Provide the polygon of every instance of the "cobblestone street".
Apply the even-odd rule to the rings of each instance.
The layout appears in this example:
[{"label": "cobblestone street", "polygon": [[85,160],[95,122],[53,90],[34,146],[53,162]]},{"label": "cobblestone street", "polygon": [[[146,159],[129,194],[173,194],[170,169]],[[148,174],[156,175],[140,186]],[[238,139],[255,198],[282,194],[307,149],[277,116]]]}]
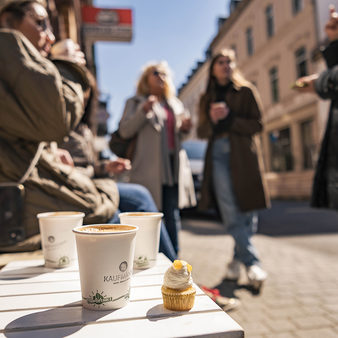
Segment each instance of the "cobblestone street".
[{"label": "cobblestone street", "polygon": [[318,234],[284,237],[272,237],[260,234],[254,236],[254,242],[259,252],[263,266],[267,271],[269,275],[260,294],[256,294],[248,287],[244,269],[241,278],[238,283],[225,280],[226,264],[230,261],[233,247],[233,242],[231,237],[222,233],[222,225],[216,221],[209,222],[197,219],[185,219],[183,223],[183,230],[181,234],[181,258],[192,264],[194,281],[198,284],[212,288],[216,287],[220,289],[222,295],[240,298],[241,306],[237,309],[229,313],[245,330],[247,338],[274,338],[281,337],[324,338],[338,337],[338,265],[337,252],[338,234]]}]

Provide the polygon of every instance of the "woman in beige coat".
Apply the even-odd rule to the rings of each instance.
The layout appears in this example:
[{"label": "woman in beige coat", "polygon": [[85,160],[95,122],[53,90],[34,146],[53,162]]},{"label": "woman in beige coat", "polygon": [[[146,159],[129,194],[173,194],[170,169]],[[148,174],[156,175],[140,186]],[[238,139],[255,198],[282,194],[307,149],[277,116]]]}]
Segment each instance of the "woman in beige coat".
[{"label": "woman in beige coat", "polygon": [[137,135],[136,148],[132,161],[131,182],[141,184],[149,189],[159,209],[163,211],[165,224],[176,252],[178,251],[178,231],[180,227],[180,219],[178,205],[178,179],[180,140],[181,134],[189,131],[191,127],[190,118],[187,114],[181,101],[175,97],[173,85],[170,76],[169,68],[166,62],[152,63],[145,67],[137,86],[137,95],[127,100],[119,128],[120,135],[124,138],[130,138]]}]

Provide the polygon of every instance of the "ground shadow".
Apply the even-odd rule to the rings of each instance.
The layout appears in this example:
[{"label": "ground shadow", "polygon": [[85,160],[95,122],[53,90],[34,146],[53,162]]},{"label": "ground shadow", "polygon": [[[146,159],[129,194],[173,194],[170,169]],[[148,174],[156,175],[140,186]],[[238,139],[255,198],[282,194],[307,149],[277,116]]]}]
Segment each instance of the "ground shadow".
[{"label": "ground shadow", "polygon": [[246,290],[252,294],[257,296],[260,295],[261,291],[254,288],[249,284],[244,284],[242,283],[240,284],[236,281],[231,280],[227,279],[223,279],[223,281],[219,284],[214,287],[215,288],[219,289],[221,295],[225,297],[233,298],[237,298],[236,294],[235,296],[235,291],[238,290]]},{"label": "ground shadow", "polygon": [[260,211],[259,214],[259,222],[258,233],[273,236],[302,235],[305,234],[338,233],[338,212],[332,210],[312,208],[310,206],[309,201],[283,201],[277,200],[272,202],[272,208]]},{"label": "ground shadow", "polygon": [[[2,271],[0,273],[0,280],[18,280],[27,279],[48,273],[50,273],[55,271],[54,269],[46,268],[42,265],[41,266],[31,267],[27,267]],[[39,269],[34,269],[37,268]]]},{"label": "ground shadow", "polygon": [[22,337],[23,333],[19,328],[25,328],[25,334],[27,334],[27,328],[32,327],[32,323],[34,323],[34,329],[36,333],[35,337],[42,336],[39,330],[50,329],[48,333],[48,338],[57,337],[64,337],[73,334],[81,329],[90,322],[94,322],[103,317],[116,310],[98,311],[91,311],[83,308],[78,302],[74,302],[65,305],[59,308],[44,310],[20,317],[9,323],[5,328],[4,336],[9,337]]},{"label": "ground shadow", "polygon": [[[271,208],[258,211],[258,216],[259,220],[258,227],[258,233],[271,236],[289,236],[311,234],[338,233],[338,212],[325,209],[310,208],[309,201],[297,201],[273,200]],[[189,209],[182,212],[182,228],[187,231],[200,235],[221,235],[226,233],[222,225],[219,217],[216,211],[211,210],[206,213],[200,213],[195,209]]]},{"label": "ground shadow", "polygon": [[149,321],[153,321],[155,322],[157,321],[174,317],[179,317],[183,315],[185,313],[183,312],[178,312],[174,313],[174,312],[165,308],[164,308],[163,304],[159,304],[153,307],[148,310],[146,316]]}]

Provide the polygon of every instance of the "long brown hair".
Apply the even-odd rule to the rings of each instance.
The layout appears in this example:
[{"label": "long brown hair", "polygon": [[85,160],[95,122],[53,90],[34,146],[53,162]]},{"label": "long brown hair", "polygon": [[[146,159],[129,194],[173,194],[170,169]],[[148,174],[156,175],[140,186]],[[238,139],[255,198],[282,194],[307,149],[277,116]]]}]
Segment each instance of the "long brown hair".
[{"label": "long brown hair", "polygon": [[237,66],[236,59],[235,51],[231,49],[223,49],[215,55],[214,56],[211,61],[209,68],[208,79],[207,83],[206,94],[211,94],[215,89],[217,84],[217,80],[215,76],[213,74],[213,69],[216,62],[219,58],[223,57],[227,57],[230,59],[231,63],[232,72],[230,80],[238,87],[248,86],[250,87],[252,86],[250,82],[246,80],[240,71]]},{"label": "long brown hair", "polygon": [[254,91],[255,91],[254,86],[248,81],[244,77],[238,68],[236,64],[236,58],[235,51],[231,49],[223,49],[216,54],[215,54],[211,60],[208,72],[208,77],[206,89],[205,93],[201,95],[199,106],[199,114],[198,125],[197,129],[199,137],[204,138],[208,138],[212,132],[211,127],[209,115],[209,106],[211,102],[215,99],[217,83],[218,83],[216,78],[213,74],[213,69],[215,64],[219,58],[224,57],[228,57],[230,60],[231,64],[230,64],[232,71],[230,79],[235,86],[239,88],[244,87],[248,87]]}]

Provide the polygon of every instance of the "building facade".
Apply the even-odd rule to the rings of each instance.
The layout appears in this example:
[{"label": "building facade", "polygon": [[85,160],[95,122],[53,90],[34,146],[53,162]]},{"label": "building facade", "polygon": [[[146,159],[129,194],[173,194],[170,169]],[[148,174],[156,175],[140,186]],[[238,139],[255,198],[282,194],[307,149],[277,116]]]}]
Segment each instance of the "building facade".
[{"label": "building facade", "polygon": [[[261,96],[263,107],[263,119],[264,129],[261,135],[266,176],[271,196],[275,198],[306,198],[310,197],[313,176],[319,148],[327,118],[328,102],[321,101],[315,94],[300,94],[290,88],[298,77],[318,72],[325,68],[322,58],[316,52],[325,35],[319,33],[328,18],[328,5],[327,1],[301,0],[244,0],[234,6],[229,17],[222,26],[208,48],[207,56],[216,54],[222,48],[231,48],[236,51],[238,66],[247,79],[256,86]],[[197,107],[200,94],[204,91],[210,59],[207,57],[204,63],[193,71],[187,83],[181,87],[179,97],[192,113],[193,119],[197,119]]]}]

